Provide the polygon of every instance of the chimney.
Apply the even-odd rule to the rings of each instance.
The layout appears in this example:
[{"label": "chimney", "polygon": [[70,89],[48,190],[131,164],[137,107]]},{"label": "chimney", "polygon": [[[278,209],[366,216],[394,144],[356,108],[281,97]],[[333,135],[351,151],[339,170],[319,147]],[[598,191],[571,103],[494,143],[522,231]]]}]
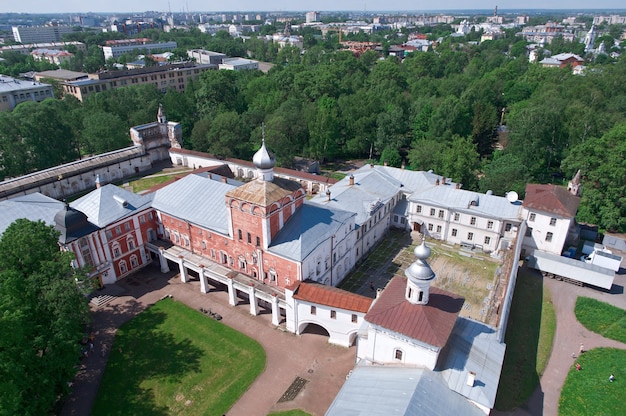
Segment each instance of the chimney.
[{"label": "chimney", "polygon": [[224,183],[228,183],[228,178],[226,177],[222,177],[222,182]]},{"label": "chimney", "polygon": [[101,188],[102,184],[102,181],[100,176],[99,173],[96,177],[95,183],[96,189],[97,189]]},{"label": "chimney", "polygon": [[455,188],[458,189],[460,189],[461,184],[460,183],[456,183],[456,184]]},{"label": "chimney", "polygon": [[331,193],[330,189],[327,189],[326,193],[327,197],[327,201],[330,202],[331,200]]},{"label": "chimney", "polygon": [[466,383],[468,386],[473,387],[475,383],[476,373],[472,371],[468,372]]},{"label": "chimney", "polygon": [[446,183],[446,178],[444,175],[442,178],[442,181],[441,181],[444,186]]},{"label": "chimney", "polygon": [[374,166],[374,164],[372,163],[370,163],[370,168],[373,168]]},{"label": "chimney", "polygon": [[388,166],[388,164],[387,160],[384,160],[384,166]]},{"label": "chimney", "polygon": [[436,186],[439,186],[440,185],[440,181],[438,178],[435,183]]},{"label": "chimney", "polygon": [[401,169],[403,169],[404,171],[405,167],[405,162],[403,161],[401,165]]},{"label": "chimney", "polygon": [[354,176],[351,174],[349,178],[349,185],[352,186],[354,185]]}]

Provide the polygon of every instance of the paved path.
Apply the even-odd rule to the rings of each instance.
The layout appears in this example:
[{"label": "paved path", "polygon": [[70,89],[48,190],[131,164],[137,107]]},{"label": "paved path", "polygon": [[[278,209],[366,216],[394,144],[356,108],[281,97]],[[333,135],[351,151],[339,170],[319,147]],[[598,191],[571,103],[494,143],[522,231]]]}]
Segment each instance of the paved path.
[{"label": "paved path", "polygon": [[[231,416],[265,416],[271,411],[300,408],[314,415],[323,415],[343,384],[347,375],[354,365],[354,347],[349,349],[329,345],[327,337],[313,334],[295,335],[283,331],[271,325],[271,312],[254,317],[249,314],[249,304],[243,304],[233,307],[228,304],[227,293],[216,291],[203,295],[199,289],[199,282],[181,283],[177,274],[162,275],[156,268],[148,268],[117,283],[127,291],[106,306],[93,311],[93,329],[96,337],[95,353],[84,359],[71,394],[62,410],[61,415],[89,415],[93,405],[116,330],[122,324],[165,295],[171,294],[174,298],[196,309],[200,307],[209,308],[223,316],[223,323],[257,340],[265,349],[267,356],[266,369],[227,414]],[[298,375],[309,381],[294,401],[278,403],[279,399]],[[101,352],[102,345],[106,345],[104,357]]]},{"label": "paved path", "polygon": [[626,295],[624,291],[626,284],[626,275],[616,275],[611,294],[606,292],[588,287],[579,287],[565,282],[548,279],[544,279],[544,285],[550,292],[555,310],[557,323],[553,349],[547,365],[539,385],[526,405],[522,408],[509,412],[493,412],[494,415],[537,416],[557,416],[559,399],[562,388],[569,370],[574,363],[572,354],[578,355],[580,344],[584,345],[585,350],[601,347],[610,347],[626,349],[626,344],[605,338],[584,328],[577,320],[574,313],[576,298],[580,296],[593,298],[626,309]]}]

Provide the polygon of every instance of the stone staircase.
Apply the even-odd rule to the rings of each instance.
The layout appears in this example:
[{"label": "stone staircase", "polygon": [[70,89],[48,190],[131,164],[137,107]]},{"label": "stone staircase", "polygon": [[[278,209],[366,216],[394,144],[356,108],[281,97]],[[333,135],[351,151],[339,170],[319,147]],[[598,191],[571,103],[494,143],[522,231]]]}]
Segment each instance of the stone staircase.
[{"label": "stone staircase", "polygon": [[103,289],[98,290],[94,292],[90,295],[90,303],[98,308],[106,305],[116,298],[126,290],[114,284],[105,286]]}]

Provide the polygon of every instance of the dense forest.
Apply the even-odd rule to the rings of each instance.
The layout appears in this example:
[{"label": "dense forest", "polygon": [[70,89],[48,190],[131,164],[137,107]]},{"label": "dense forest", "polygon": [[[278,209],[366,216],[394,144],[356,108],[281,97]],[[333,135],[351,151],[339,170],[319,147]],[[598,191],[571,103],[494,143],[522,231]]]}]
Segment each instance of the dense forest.
[{"label": "dense forest", "polygon": [[[20,105],[14,111],[0,114],[0,177],[9,177],[67,162],[78,157],[129,145],[128,127],[154,120],[159,103],[163,104],[168,119],[182,122],[186,148],[212,153],[218,156],[250,159],[261,141],[261,125],[265,122],[265,138],[281,166],[290,167],[296,155],[328,162],[356,158],[419,170],[431,170],[462,183],[464,188],[503,194],[513,189],[522,195],[527,182],[563,183],[581,168],[583,177],[583,196],[578,220],[600,225],[601,229],[626,233],[626,59],[603,58],[601,63],[590,61],[585,75],[573,75],[570,68],[547,68],[527,62],[525,41],[508,32],[506,38],[477,44],[465,38],[446,38],[430,52],[414,52],[402,60],[370,51],[358,57],[313,33],[304,33],[306,53],[294,47],[278,48],[259,39],[233,39],[224,32],[211,36],[192,31],[166,33],[154,31],[147,34],[157,40],[176,40],[181,48],[202,47],[236,56],[248,56],[277,64],[266,74],[259,71],[208,71],[184,92],[169,91],[163,95],[153,86],[128,87],[91,95],[83,104],[70,97]],[[384,48],[406,39],[406,32],[391,32],[376,35]],[[109,65],[98,61],[92,44],[86,55],[68,65]],[[552,53],[579,51],[582,44],[556,41]],[[88,35],[103,41],[104,35],[77,33],[72,38],[83,41]],[[467,38],[476,38],[480,35],[472,32]]]}]

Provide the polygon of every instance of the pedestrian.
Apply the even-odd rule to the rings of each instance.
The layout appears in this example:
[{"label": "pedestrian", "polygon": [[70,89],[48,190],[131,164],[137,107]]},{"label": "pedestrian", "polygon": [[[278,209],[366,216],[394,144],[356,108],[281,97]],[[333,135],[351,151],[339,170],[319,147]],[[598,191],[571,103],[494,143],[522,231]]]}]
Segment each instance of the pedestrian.
[{"label": "pedestrian", "polygon": [[581,342],[579,350],[579,354],[583,354],[585,352],[584,347],[584,346]]},{"label": "pedestrian", "polygon": [[370,281],[369,284],[370,290],[373,292],[375,289],[374,285],[372,281]]},{"label": "pedestrian", "polygon": [[612,382],[613,382],[615,378],[613,374],[612,373],[609,377],[609,381]]},{"label": "pedestrian", "polygon": [[105,357],[107,349],[107,348],[105,343],[103,343],[101,347],[101,356],[104,357]]},{"label": "pedestrian", "polygon": [[579,371],[581,370],[581,365],[578,363],[577,362],[575,366],[578,372]]},{"label": "pedestrian", "polygon": [[90,353],[93,353],[94,351],[94,344],[91,340],[89,343],[89,349]]}]

